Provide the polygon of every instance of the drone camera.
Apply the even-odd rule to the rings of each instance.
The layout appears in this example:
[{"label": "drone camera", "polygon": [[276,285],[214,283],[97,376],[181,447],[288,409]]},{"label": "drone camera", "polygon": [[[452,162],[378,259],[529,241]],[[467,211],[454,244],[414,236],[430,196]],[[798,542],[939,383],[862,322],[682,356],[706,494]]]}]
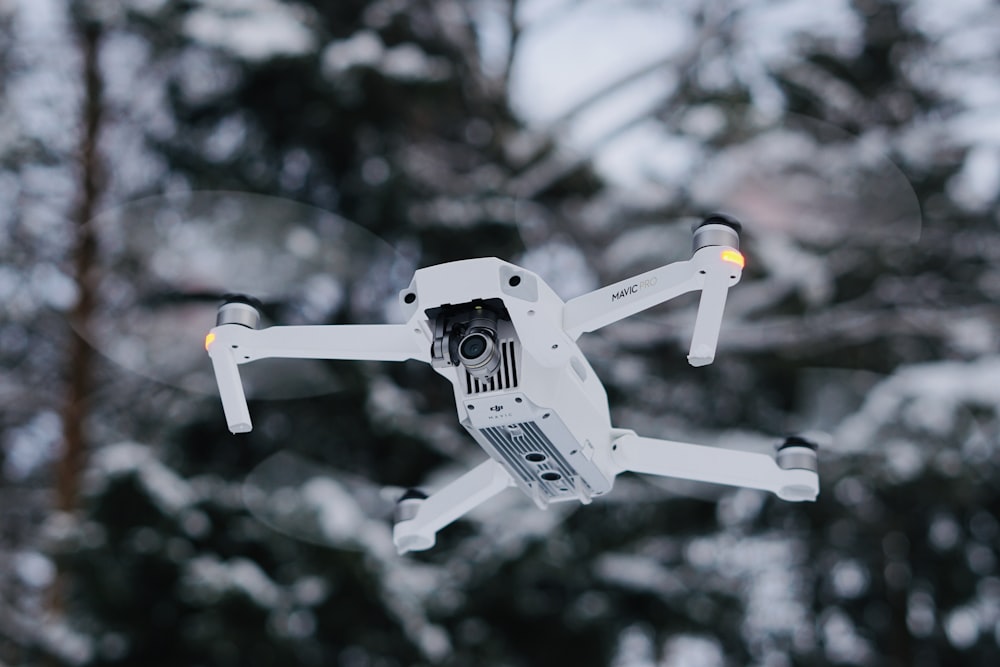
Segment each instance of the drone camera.
[{"label": "drone camera", "polygon": [[495,313],[487,309],[477,308],[474,315],[465,325],[464,331],[458,339],[457,352],[458,359],[472,376],[478,378],[488,378],[497,372],[501,363],[501,349],[497,341],[497,317]]},{"label": "drone camera", "polygon": [[462,340],[459,350],[460,358],[465,365],[472,367],[478,367],[484,360],[488,361],[489,353],[493,345],[491,338],[486,333],[480,332],[474,332],[465,336]]}]

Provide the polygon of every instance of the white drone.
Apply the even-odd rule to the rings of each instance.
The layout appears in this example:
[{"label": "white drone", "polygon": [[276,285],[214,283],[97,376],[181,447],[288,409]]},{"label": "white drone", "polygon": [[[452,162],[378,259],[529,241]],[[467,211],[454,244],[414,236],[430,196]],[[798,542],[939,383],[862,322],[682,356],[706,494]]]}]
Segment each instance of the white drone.
[{"label": "white drone", "polygon": [[398,553],[432,548],[438,531],[508,487],[518,486],[543,510],[550,503],[576,500],[586,504],[611,490],[616,475],[628,471],[766,490],[787,501],[815,500],[819,490],[815,445],[799,436],[786,439],[775,456],[644,437],[612,426],[605,389],[576,343],[580,336],[690,291],[702,290],[688,360],[692,366],[708,365],[714,358],[728,289],[740,280],[744,259],[739,250],[740,224],[727,216],[713,214],[694,230],[693,256],[563,302],[535,273],[495,258],[461,260],[420,269],[399,296],[406,319],[404,324],[284,326],[257,329],[260,314],[251,299],[235,296],[219,307],[217,325],[206,338],[229,429],[234,433],[250,432],[252,426],[238,366],[265,358],[297,358],[402,361],[413,359],[426,362],[453,384],[459,420],[490,458],[429,496],[412,489],[398,499],[393,537]]}]

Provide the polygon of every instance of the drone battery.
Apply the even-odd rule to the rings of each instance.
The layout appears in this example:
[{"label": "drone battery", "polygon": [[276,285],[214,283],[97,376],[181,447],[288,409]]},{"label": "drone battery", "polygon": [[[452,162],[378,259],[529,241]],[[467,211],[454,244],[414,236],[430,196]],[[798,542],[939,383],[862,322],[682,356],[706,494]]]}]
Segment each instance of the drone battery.
[{"label": "drone battery", "polygon": [[593,460],[594,448],[588,441],[578,442],[556,413],[534,404],[522,393],[515,392],[479,398],[466,398],[464,402],[468,417],[462,424],[490,456],[504,466],[518,485],[542,508],[553,502],[576,500],[587,503],[596,495],[601,495],[610,490],[614,477],[605,474]]}]

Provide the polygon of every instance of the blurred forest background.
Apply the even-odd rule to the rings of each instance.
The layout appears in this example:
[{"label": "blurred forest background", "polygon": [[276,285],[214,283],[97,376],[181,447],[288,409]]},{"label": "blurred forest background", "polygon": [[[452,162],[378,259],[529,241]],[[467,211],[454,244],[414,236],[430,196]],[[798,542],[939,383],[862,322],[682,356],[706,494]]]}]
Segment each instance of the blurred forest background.
[{"label": "blurred forest background", "polygon": [[[680,1],[522,0],[186,0],[0,0],[0,663],[10,665],[702,665],[1000,665],[1000,355],[996,333],[1000,314],[1000,6],[987,0]],[[214,321],[214,293],[240,281],[260,287],[275,321],[338,323],[391,319],[391,298],[419,265],[493,255],[539,272],[564,298],[689,255],[691,223],[713,209],[742,217],[748,267],[730,299],[716,363],[696,370],[684,362],[695,303],[685,299],[580,339],[608,391],[615,423],[647,435],[765,451],[787,432],[823,432],[820,499],[814,504],[787,504],[757,492],[623,476],[610,496],[589,506],[540,510],[511,490],[441,533],[435,549],[401,558],[393,552],[379,488],[441,484],[483,456],[455,421],[450,387],[421,364],[325,364],[271,368],[277,391],[251,404],[256,427],[247,437],[229,435],[199,341]],[[297,386],[296,371],[319,379]]]}]

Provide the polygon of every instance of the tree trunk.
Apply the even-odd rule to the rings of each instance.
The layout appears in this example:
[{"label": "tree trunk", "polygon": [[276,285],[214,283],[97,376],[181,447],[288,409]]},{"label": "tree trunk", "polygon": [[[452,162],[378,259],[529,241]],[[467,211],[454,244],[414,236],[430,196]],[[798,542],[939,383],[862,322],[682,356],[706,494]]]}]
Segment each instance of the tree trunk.
[{"label": "tree trunk", "polygon": [[[56,463],[55,480],[55,509],[64,512],[73,512],[78,506],[81,479],[88,452],[86,430],[93,352],[85,337],[96,305],[96,279],[97,241],[95,231],[91,223],[101,191],[101,171],[98,143],[102,114],[102,93],[103,83],[98,61],[101,27],[95,21],[85,21],[77,27],[77,35],[81,46],[84,89],[81,114],[81,133],[79,149],[79,198],[72,216],[73,232],[75,236],[72,263],[73,278],[77,289],[77,301],[70,315],[72,330],[68,348],[65,402],[62,413],[63,449]],[[52,591],[52,610],[57,611],[63,608],[64,574],[60,572]]]}]

